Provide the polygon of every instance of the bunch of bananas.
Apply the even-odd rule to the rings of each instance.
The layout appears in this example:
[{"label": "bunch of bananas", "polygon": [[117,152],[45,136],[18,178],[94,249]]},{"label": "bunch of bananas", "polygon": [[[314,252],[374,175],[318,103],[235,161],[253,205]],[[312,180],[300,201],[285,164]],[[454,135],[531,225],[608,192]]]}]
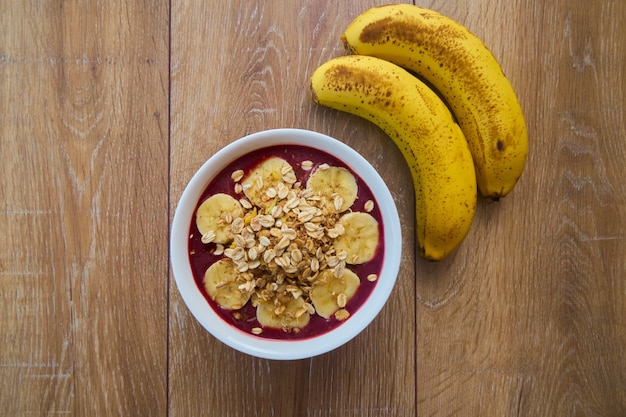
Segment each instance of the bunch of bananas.
[{"label": "bunch of bananas", "polygon": [[416,232],[421,257],[432,260],[442,260],[457,248],[467,235],[474,218],[478,190],[485,197],[496,200],[507,195],[513,188],[525,167],[528,149],[528,141],[524,117],[516,95],[499,64],[483,42],[462,25],[437,12],[408,4],[394,4],[369,9],[356,18],[340,38],[351,55],[334,58],[321,65],[311,76],[311,95],[316,103],[362,117],[376,124],[392,138],[405,158],[412,174],[416,204]]}]

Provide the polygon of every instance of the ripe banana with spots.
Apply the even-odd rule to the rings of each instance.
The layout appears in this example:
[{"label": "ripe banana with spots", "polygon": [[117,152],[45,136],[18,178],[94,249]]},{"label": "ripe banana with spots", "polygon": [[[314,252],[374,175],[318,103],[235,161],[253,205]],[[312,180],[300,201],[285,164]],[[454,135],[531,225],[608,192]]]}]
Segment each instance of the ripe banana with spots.
[{"label": "ripe banana with spots", "polygon": [[525,167],[528,150],[528,140],[524,117],[515,92],[495,58],[482,41],[460,24],[437,12],[408,4],[394,4],[369,9],[356,18],[347,28],[341,38],[346,48],[354,54],[374,56],[392,62],[413,72],[435,87],[450,107],[469,142],[475,165],[478,187],[482,195],[495,199],[505,196],[513,189]]},{"label": "ripe banana with spots", "polygon": [[421,255],[427,259],[442,260],[463,241],[469,230],[475,214],[477,193],[474,166],[467,142],[447,107],[431,89],[411,74],[397,65],[381,59],[367,56],[350,55],[335,58],[323,64],[312,74],[310,87],[313,100],[319,104],[360,116],[376,124],[391,137],[405,157],[411,172],[415,189],[416,233]]}]

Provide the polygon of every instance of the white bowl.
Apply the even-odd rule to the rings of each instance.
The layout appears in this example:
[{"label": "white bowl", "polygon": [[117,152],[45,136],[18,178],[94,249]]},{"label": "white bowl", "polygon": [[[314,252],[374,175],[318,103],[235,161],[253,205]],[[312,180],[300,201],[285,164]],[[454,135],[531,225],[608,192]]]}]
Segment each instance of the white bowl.
[{"label": "white bowl", "polygon": [[[328,352],[348,342],[363,330],[378,314],[387,300],[396,281],[400,263],[402,238],[398,213],[391,194],[379,174],[360,154],[340,141],[316,132],[297,129],[275,129],[254,133],[232,142],[217,152],[196,172],[183,192],[173,218],[170,244],[173,273],[179,291],[188,308],[200,324],[215,337],[227,345],[243,353],[262,358],[280,360],[290,360],[308,358]],[[303,339],[292,340],[288,338],[274,339],[263,338],[241,330],[223,320],[212,307],[199,288],[194,278],[189,257],[189,243],[190,227],[199,200],[211,181],[233,161],[253,151],[276,145],[299,145],[321,150],[338,158],[358,175],[368,186],[372,193],[383,220],[384,251],[382,268],[373,290],[361,307],[339,326],[323,334]]]}]

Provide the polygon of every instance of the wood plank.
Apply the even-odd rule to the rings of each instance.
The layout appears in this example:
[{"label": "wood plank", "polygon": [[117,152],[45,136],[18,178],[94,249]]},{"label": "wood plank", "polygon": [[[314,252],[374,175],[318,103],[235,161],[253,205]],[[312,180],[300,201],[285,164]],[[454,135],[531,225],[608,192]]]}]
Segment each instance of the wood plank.
[{"label": "wood plank", "polygon": [[161,2],[107,4],[96,2],[19,2],[1,2],[2,42],[0,69],[2,90],[0,135],[2,158],[0,227],[0,297],[2,354],[0,362],[0,407],[6,415],[166,415],[167,285],[167,254],[168,38],[169,9]]},{"label": "wood plank", "polygon": [[[439,10],[467,25],[491,47],[519,94],[532,138],[527,171],[513,194],[496,203],[480,202],[472,231],[457,253],[441,264],[415,259],[412,189],[409,174],[400,154],[380,130],[360,119],[313,105],[308,94],[308,76],[323,61],[344,53],[338,37],[347,23],[363,9],[384,2],[278,1],[68,2],[0,1],[0,414],[13,416],[100,415],[409,416],[413,415],[626,416],[626,242],[626,187],[622,181],[626,147],[624,60],[626,4],[619,0],[502,1],[496,0],[424,1],[420,5]],[[348,143],[368,158],[391,187],[404,227],[401,273],[390,302],[367,330],[338,350],[309,360],[281,362],[255,359],[231,350],[207,334],[188,313],[168,272],[168,225],[183,187],[200,164],[222,146],[249,132],[276,127],[300,127],[320,131]]]},{"label": "wood plank", "polygon": [[513,194],[496,203],[481,202],[470,236],[455,257],[439,265],[417,263],[418,321],[418,383],[419,415],[617,416],[626,414],[626,364],[623,347],[626,343],[625,233],[626,199],[622,166],[626,156],[624,108],[626,85],[623,74],[625,30],[619,25],[626,15],[626,5],[618,2],[533,2],[490,2],[481,2],[478,8],[449,6],[442,10],[480,35],[494,51],[519,94],[527,119],[531,145],[527,170]]},{"label": "wood plank", "polygon": [[308,360],[281,362],[251,358],[226,347],[205,332],[192,318],[176,291],[171,292],[170,416],[198,415],[204,413],[226,416],[256,415],[341,416],[406,416],[415,414],[415,358],[413,254],[413,196],[409,173],[399,153],[375,126],[351,116],[314,106],[309,97],[308,79],[315,68],[329,58],[344,53],[339,37],[344,27],[365,7],[375,2],[353,4],[325,1],[290,2],[270,1],[233,1],[224,6],[209,2],[178,2],[172,3],[172,104],[171,189],[172,201],[177,201],[186,183],[197,168],[219,148],[248,133],[276,127],[296,127],[314,130],[334,136],[357,149],[377,168],[392,190],[406,228],[403,244],[404,263],[390,303],[370,327],[350,343],[330,353]]}]

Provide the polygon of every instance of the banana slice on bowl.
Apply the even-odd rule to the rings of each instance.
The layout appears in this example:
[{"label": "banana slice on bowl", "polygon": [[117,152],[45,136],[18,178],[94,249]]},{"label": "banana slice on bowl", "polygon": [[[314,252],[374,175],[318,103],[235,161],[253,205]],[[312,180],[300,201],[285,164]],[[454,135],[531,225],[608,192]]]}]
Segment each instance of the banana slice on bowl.
[{"label": "banana slice on bowl", "polygon": [[248,172],[241,182],[243,191],[252,204],[262,208],[266,208],[272,204],[279,193],[279,184],[290,188],[297,180],[293,167],[285,160],[279,157],[272,157],[265,160]]},{"label": "banana slice on bowl", "polygon": [[345,307],[347,302],[354,296],[360,284],[360,279],[356,274],[348,269],[344,270],[338,278],[332,270],[327,269],[321,273],[320,278],[311,289],[310,296],[311,301],[317,313],[324,318],[329,318],[334,314]]},{"label": "banana slice on bowl", "polygon": [[261,325],[265,327],[286,329],[303,328],[309,323],[310,315],[305,306],[305,300],[301,297],[290,299],[287,303],[277,306],[271,301],[260,303],[257,307],[257,319]]},{"label": "banana slice on bowl", "polygon": [[336,253],[346,252],[345,262],[349,264],[361,264],[370,261],[374,258],[379,242],[379,226],[377,220],[370,214],[363,212],[352,212],[344,214],[337,222],[343,226],[344,233],[338,236],[334,241],[334,245]]},{"label": "banana slice on bowl", "polygon": [[243,307],[247,303],[251,296],[251,292],[245,289],[245,284],[242,284],[242,280],[237,279],[243,276],[237,270],[233,261],[227,258],[223,258],[210,266],[205,273],[203,281],[204,287],[210,297],[223,308],[231,310],[237,310]]},{"label": "banana slice on bowl", "polygon": [[224,244],[230,242],[234,236],[232,231],[231,222],[235,219],[243,216],[243,209],[240,203],[233,197],[227,194],[219,193],[211,196],[200,205],[196,213],[196,224],[199,231],[203,236],[202,240],[204,244],[212,242]]},{"label": "banana slice on bowl", "polygon": [[350,208],[354,203],[357,197],[358,189],[355,177],[350,171],[345,168],[341,167],[328,166],[327,164],[322,164],[312,173],[307,182],[306,188],[313,190],[316,194],[325,198],[325,206],[330,213],[340,213]]}]

